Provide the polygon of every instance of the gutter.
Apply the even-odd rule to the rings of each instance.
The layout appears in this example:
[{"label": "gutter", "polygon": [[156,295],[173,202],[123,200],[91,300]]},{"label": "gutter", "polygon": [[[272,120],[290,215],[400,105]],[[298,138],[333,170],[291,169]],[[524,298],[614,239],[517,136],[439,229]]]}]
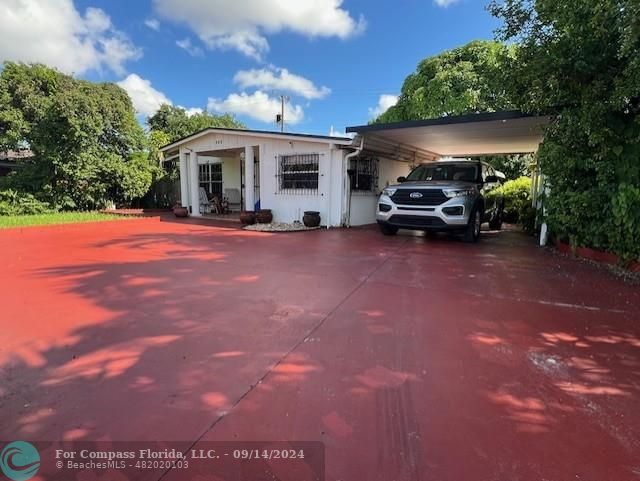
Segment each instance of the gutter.
[{"label": "gutter", "polygon": [[351,197],[351,187],[350,177],[348,173],[350,159],[360,154],[364,147],[364,137],[359,135],[353,140],[359,139],[359,146],[356,147],[352,145],[355,150],[344,156],[343,161],[343,179],[344,183],[343,196],[343,207],[344,205],[342,224],[345,227],[350,227]]}]

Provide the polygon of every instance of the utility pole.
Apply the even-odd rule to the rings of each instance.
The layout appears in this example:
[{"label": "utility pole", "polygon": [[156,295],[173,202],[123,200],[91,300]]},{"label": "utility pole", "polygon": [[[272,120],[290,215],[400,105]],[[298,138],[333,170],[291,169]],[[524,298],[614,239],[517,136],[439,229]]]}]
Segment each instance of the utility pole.
[{"label": "utility pole", "polygon": [[284,132],[285,118],[284,111],[285,113],[285,103],[289,101],[290,99],[289,97],[284,95],[280,95],[281,103],[281,113],[277,115],[276,116],[276,122],[280,124],[281,130],[281,132]]}]

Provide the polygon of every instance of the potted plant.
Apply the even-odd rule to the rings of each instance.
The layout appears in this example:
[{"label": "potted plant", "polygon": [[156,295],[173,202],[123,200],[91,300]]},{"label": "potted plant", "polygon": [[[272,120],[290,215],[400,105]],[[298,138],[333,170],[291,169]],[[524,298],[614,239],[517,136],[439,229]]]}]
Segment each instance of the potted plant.
[{"label": "potted plant", "polygon": [[270,209],[261,209],[257,212],[256,217],[257,224],[258,223],[263,224],[267,224],[272,222],[273,218],[273,215]]},{"label": "potted plant", "polygon": [[250,225],[255,224],[256,220],[256,215],[255,211],[242,211],[239,216],[240,220],[243,225]]},{"label": "potted plant", "polygon": [[173,208],[173,212],[175,216],[180,218],[184,218],[189,216],[189,213],[188,208],[183,206],[179,204],[176,204]]},{"label": "potted plant", "polygon": [[303,222],[305,226],[310,228],[319,226],[321,221],[320,213],[316,211],[304,211]]}]

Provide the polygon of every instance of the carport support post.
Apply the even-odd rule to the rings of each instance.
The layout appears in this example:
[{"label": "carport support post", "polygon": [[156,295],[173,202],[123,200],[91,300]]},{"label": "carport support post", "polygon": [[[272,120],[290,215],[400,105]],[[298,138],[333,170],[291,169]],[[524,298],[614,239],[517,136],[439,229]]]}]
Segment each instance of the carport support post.
[{"label": "carport support post", "polygon": [[189,204],[188,172],[187,157],[186,151],[182,148],[180,148],[179,155],[179,161],[180,183],[181,202],[181,206],[188,208]]},{"label": "carport support post", "polygon": [[245,210],[251,211],[255,209],[254,188],[254,148],[251,146],[245,146],[245,159],[244,178],[245,190],[244,194],[245,202]]},{"label": "carport support post", "polygon": [[191,151],[190,155],[189,170],[190,174],[189,176],[189,180],[191,196],[191,200],[192,210],[191,215],[196,216],[201,216],[200,210],[199,193],[199,174],[198,157],[197,152]]}]

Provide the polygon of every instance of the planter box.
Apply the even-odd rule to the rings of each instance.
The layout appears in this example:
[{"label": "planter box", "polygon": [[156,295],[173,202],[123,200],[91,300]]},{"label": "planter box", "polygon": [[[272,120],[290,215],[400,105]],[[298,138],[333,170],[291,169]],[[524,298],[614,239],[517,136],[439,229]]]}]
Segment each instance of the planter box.
[{"label": "planter box", "polygon": [[[620,258],[615,254],[590,248],[582,247],[578,247],[574,249],[568,244],[555,238],[554,240],[554,244],[558,251],[564,254],[573,255],[582,258],[609,265],[621,265]],[[640,262],[636,261],[631,261],[625,268],[633,272],[640,272]]]}]

